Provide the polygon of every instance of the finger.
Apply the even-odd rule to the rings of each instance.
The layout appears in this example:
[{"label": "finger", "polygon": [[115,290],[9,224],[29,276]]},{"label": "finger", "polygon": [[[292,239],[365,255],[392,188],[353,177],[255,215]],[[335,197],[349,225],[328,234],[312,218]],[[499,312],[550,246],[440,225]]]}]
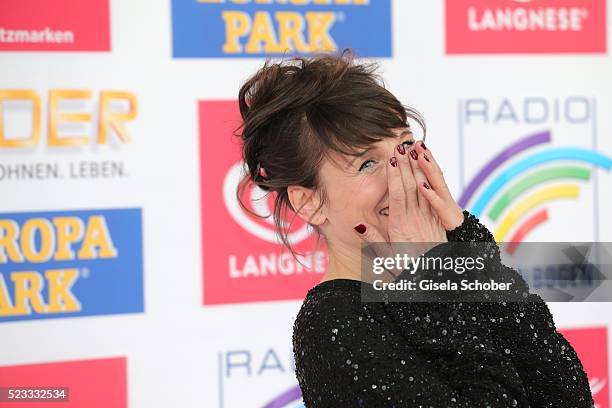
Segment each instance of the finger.
[{"label": "finger", "polygon": [[[422,155],[419,155],[415,149],[411,149],[410,152],[411,158],[410,162],[412,167],[412,169],[417,186],[422,183],[427,181],[425,174],[419,166],[418,161],[420,158],[422,161]],[[417,193],[418,205],[420,210],[422,214],[429,215],[431,214],[430,205],[427,199],[424,198],[419,188],[416,189]]]},{"label": "finger", "polygon": [[[406,205],[408,211],[416,211],[418,208],[418,202],[416,184],[412,168],[411,158],[409,152],[411,150],[404,150],[404,154],[395,154],[398,159],[402,182],[406,197]],[[396,148],[396,153],[400,149]],[[400,145],[403,147],[406,145]]]},{"label": "finger", "polygon": [[[428,179],[429,185],[442,201],[436,209],[432,204],[435,213],[446,230],[451,230],[462,223],[464,217],[463,212],[453,197],[447,185],[442,172],[431,152],[422,142],[418,142],[414,148],[421,153],[418,156],[418,164],[425,174]],[[419,191],[422,192],[423,188],[419,185]]]},{"label": "finger", "polygon": [[446,203],[437,193],[431,186],[427,181],[419,183],[418,187],[419,191],[422,195],[429,203],[436,213],[440,214],[444,209]]},{"label": "finger", "polygon": [[[408,154],[403,155],[397,154],[402,157],[399,161],[395,156],[397,167],[393,167],[390,163],[387,169],[388,178],[389,202],[389,218],[388,229],[389,243],[393,253],[401,253],[401,249],[405,244],[406,238],[411,230],[414,230],[414,225],[409,224],[415,217],[418,204],[416,200],[416,183],[412,174],[408,156]],[[400,161],[404,161],[404,164],[408,170],[409,177],[404,181],[401,174]],[[406,193],[407,189],[412,192],[412,196]],[[402,269],[398,269],[394,273],[399,274]],[[407,204],[409,197],[410,197],[410,204]]]},{"label": "finger", "polygon": [[420,192],[428,201],[431,207],[438,216],[443,225],[446,230],[452,230],[452,222],[448,220],[441,215],[449,213],[449,202],[440,196],[432,187],[428,182],[423,182],[418,184],[418,188]]},{"label": "finger", "polygon": [[405,189],[398,158],[393,155],[388,162],[387,167],[387,174],[389,197],[389,237],[391,242],[401,236],[400,232],[408,229],[406,213],[407,215],[407,196]]},{"label": "finger", "polygon": [[443,173],[441,169],[432,154],[430,150],[427,149],[423,142],[420,141],[416,144],[415,149],[418,154],[418,165],[425,175],[431,187],[444,199],[452,199],[452,196],[444,178]]},{"label": "finger", "polygon": [[[380,278],[381,273],[375,272],[374,266],[377,265],[385,272],[387,278],[394,278],[398,276],[401,271],[395,268],[387,268],[382,264],[375,263],[375,258],[384,259],[389,258],[393,259],[395,255],[394,249],[375,226],[365,223],[361,223],[353,228],[362,241],[362,257],[365,257],[367,260],[366,264],[371,265],[373,269],[366,269],[362,270],[362,275],[366,274],[371,276],[362,276],[368,280],[367,277]],[[372,275],[369,274],[372,270]]]}]

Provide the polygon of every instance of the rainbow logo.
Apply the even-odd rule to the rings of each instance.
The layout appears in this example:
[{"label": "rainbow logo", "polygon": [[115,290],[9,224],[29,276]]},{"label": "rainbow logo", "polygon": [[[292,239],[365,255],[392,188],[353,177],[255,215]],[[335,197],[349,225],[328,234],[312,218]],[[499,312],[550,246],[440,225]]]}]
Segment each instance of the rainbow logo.
[{"label": "rainbow logo", "polygon": [[[560,199],[575,199],[579,197],[580,182],[589,182],[593,167],[599,167],[609,171],[612,166],[612,159],[595,151],[577,147],[551,147],[551,131],[545,131],[530,135],[508,146],[483,166],[466,187],[458,202],[461,207],[469,209],[477,218],[485,212],[495,224],[494,236],[497,242],[509,242],[505,250],[511,255],[529,233],[549,219],[548,209],[544,205],[549,202]],[[536,147],[548,146],[545,150],[533,151]],[[513,229],[514,233],[507,239]],[[497,175],[492,174],[500,169]],[[529,153],[526,157],[518,158]]]},{"label": "rainbow logo", "polygon": [[302,397],[301,389],[298,384],[285,391],[263,406],[263,408],[304,408]]}]

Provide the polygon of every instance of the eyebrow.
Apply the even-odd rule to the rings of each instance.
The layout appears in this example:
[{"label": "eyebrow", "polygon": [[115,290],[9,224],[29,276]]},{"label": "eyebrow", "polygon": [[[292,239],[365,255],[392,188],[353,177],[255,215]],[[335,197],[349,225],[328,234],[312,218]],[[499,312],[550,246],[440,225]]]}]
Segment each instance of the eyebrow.
[{"label": "eyebrow", "polygon": [[[377,149],[374,147],[368,147],[363,151],[359,153],[356,157],[349,162],[349,166],[353,166],[355,162],[356,161],[361,157],[362,157],[371,151]],[[411,135],[413,134],[410,129],[406,129],[401,132],[399,136],[396,137],[400,138],[400,139],[407,135]]]}]

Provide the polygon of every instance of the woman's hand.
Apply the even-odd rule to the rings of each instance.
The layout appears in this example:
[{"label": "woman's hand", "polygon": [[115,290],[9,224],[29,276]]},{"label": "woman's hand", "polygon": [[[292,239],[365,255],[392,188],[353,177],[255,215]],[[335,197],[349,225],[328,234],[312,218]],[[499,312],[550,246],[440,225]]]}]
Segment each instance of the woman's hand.
[{"label": "woman's hand", "polygon": [[[437,166],[428,155],[419,154],[419,150],[426,150],[420,144],[412,149],[406,151],[401,143],[387,164],[387,175],[389,198],[388,241],[375,226],[362,224],[354,228],[366,243],[374,244],[370,247],[376,257],[394,258],[396,254],[414,256],[418,256],[438,243],[447,242],[445,226],[453,227],[456,221],[455,212],[441,216],[437,212],[441,210],[449,211],[455,209],[441,197],[447,197],[443,189],[446,185]],[[437,187],[433,189],[427,182],[427,174],[431,175]],[[395,277],[404,268],[386,268]],[[422,243],[426,245],[412,245],[408,248],[397,248],[403,243]],[[458,210],[462,220],[464,214]],[[424,162],[427,166],[420,164]]]},{"label": "woman's hand", "polygon": [[[404,150],[404,155],[401,148],[396,148],[395,155],[390,158],[387,171],[389,198],[389,211],[388,234],[390,242],[446,242],[445,230],[438,220],[427,199],[420,194],[419,186],[427,182],[426,176],[418,167],[418,156],[415,149]],[[393,166],[394,158],[397,166]]]},{"label": "woman's hand", "polygon": [[420,196],[425,197],[447,231],[451,231],[459,226],[463,223],[463,210],[459,206],[451,194],[446,183],[442,170],[431,153],[422,141],[418,141],[410,152],[414,151],[416,155],[416,160],[419,170],[415,174],[422,172],[427,180],[417,180],[418,185],[418,189]]},{"label": "woman's hand", "polygon": [[425,176],[427,181],[422,180],[418,181],[418,189],[420,194],[425,197],[430,205],[434,210],[440,221],[447,231],[451,231],[462,224],[464,217],[462,209],[456,202],[452,196],[448,187],[444,179],[442,170],[438,165],[430,150],[427,149],[424,143],[419,141],[416,144],[413,151],[417,153],[417,160],[418,166]]}]

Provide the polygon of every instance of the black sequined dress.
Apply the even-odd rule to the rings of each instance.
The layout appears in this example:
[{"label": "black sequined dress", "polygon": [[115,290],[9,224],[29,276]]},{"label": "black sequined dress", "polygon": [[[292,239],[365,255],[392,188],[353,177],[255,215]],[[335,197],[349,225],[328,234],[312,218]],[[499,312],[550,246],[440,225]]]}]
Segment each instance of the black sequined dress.
[{"label": "black sequined dress", "polygon": [[[333,407],[471,407],[523,407],[590,408],[594,405],[587,378],[580,361],[571,345],[556,329],[552,316],[546,304],[538,295],[531,293],[520,274],[500,262],[498,252],[488,265],[514,284],[517,296],[529,301],[494,302],[363,302],[360,295],[363,282],[349,279],[337,279],[322,282],[310,289],[296,318],[293,329],[293,349],[296,373],[306,408]],[[490,232],[470,212],[464,211],[464,223],[446,234],[449,242],[492,242],[492,247],[499,251]]]}]

